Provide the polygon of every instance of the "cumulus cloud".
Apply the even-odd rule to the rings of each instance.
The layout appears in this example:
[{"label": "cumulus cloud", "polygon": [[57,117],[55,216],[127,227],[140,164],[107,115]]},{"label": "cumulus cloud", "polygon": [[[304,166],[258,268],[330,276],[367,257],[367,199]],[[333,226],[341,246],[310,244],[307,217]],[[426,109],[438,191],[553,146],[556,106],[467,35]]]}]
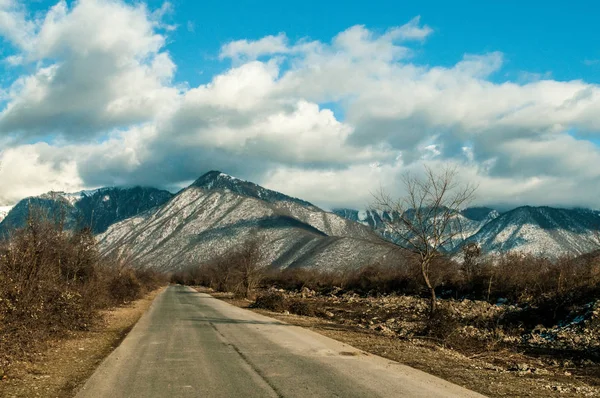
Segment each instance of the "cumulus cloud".
[{"label": "cumulus cloud", "polygon": [[76,162],[70,154],[66,152],[59,151],[45,143],[21,146],[17,148],[9,148],[0,153],[0,203],[13,204],[23,198],[52,190],[72,192],[83,189],[84,183],[79,175]]},{"label": "cumulus cloud", "polygon": [[178,90],[170,84],[175,68],[167,52],[162,51],[165,38],[156,32],[157,23],[153,21],[146,7],[142,5],[130,6],[115,1],[81,0],[70,9],[63,0],[50,9],[43,20],[39,22],[37,33],[23,50],[23,61],[36,66],[34,74],[21,76],[8,90],[8,105],[0,115],[0,133],[18,133],[20,137],[30,138],[54,133],[73,139],[84,139],[112,128],[146,121],[166,107],[177,98]]},{"label": "cumulus cloud", "polygon": [[410,21],[404,25],[392,29],[385,35],[391,38],[395,38],[403,40],[423,40],[433,33],[433,29],[426,25],[421,26],[420,20],[421,16],[416,16]]},{"label": "cumulus cloud", "polygon": [[[581,205],[600,207],[600,173],[596,171],[600,153],[594,142],[600,132],[600,87],[583,81],[555,81],[550,76],[521,73],[518,81],[503,80],[504,56],[500,51],[481,54],[466,54],[452,66],[418,64],[413,57],[416,45],[426,50],[425,40],[435,32],[416,17],[405,24],[377,32],[364,25],[352,26],[326,41],[306,38],[293,43],[283,32],[252,40],[244,38],[224,44],[217,56],[231,65],[207,82],[194,88],[173,80],[176,67],[167,49],[169,31],[175,27],[161,22],[166,13],[177,13],[168,5],[153,11],[140,2],[132,5],[119,0],[80,0],[71,5],[61,1],[38,20],[27,19],[27,11],[8,0],[0,0],[0,34],[20,49],[9,62],[29,65],[28,71],[3,91],[7,104],[0,114],[0,145],[7,149],[0,155],[3,167],[0,185],[0,201],[11,202],[22,196],[48,190],[120,184],[140,184],[179,188],[209,169],[220,169],[327,207],[368,205],[371,192],[382,185],[400,196],[399,176],[405,172],[419,170],[424,162],[434,167],[448,162],[459,168],[462,179],[480,184],[478,203],[505,206],[524,204]],[[50,144],[26,144],[44,137]]]},{"label": "cumulus cloud", "polygon": [[[31,48],[36,28],[35,22],[27,19],[27,14],[24,6],[13,0],[0,0],[0,36],[15,46],[22,49],[27,49]],[[13,58],[13,61],[17,59]]]},{"label": "cumulus cloud", "polygon": [[291,51],[287,44],[287,36],[283,33],[281,33],[276,36],[270,35],[255,41],[249,41],[245,39],[235,41],[228,43],[222,47],[219,57],[222,59],[228,58],[237,59],[247,59],[254,60],[261,56],[283,53],[287,53]]}]

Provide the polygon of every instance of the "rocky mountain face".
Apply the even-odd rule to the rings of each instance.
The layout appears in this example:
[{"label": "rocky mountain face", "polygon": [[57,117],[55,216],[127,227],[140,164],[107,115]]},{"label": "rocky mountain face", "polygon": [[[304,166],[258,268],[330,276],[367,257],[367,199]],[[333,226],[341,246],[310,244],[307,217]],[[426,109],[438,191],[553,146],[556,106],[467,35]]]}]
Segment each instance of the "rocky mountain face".
[{"label": "rocky mountain face", "polygon": [[371,228],[322,210],[307,202],[281,194],[218,172],[209,172],[160,207],[115,224],[98,237],[103,253],[122,255],[141,264],[163,270],[174,270],[209,262],[252,239],[258,239],[263,246],[266,263],[279,267],[316,267],[329,269],[338,268],[358,267],[377,262],[393,261],[393,257],[398,253],[391,244],[378,237]]},{"label": "rocky mountain face", "polygon": [[25,226],[31,210],[35,208],[45,216],[58,221],[62,220],[66,228],[72,228],[90,226],[95,233],[102,233],[112,224],[153,208],[164,203],[173,196],[170,192],[153,188],[136,187],[128,188],[117,188],[113,187],[75,193],[51,192],[39,196],[24,199],[12,207],[0,223],[0,234],[4,234],[14,228]]},{"label": "rocky mountain face", "polygon": [[519,252],[554,258],[564,255],[578,255],[600,249],[600,212],[587,209],[563,209],[547,207],[539,207],[523,206],[507,212],[485,224],[479,231],[467,240],[480,243],[483,253],[498,254],[508,252]]},{"label": "rocky mountain face", "polygon": [[291,197],[276,191],[270,190],[248,181],[242,180],[218,171],[210,171],[196,180],[191,186],[207,190],[227,190],[244,196],[256,198],[270,203],[287,202],[297,204],[309,208],[318,209],[317,207],[306,201],[297,198]]},{"label": "rocky mountain face", "polygon": [[[469,208],[455,215],[449,224],[449,228],[457,233],[456,238],[445,248],[449,251],[455,250],[466,239],[477,233],[480,229],[490,221],[499,216],[498,212],[490,208],[480,207]],[[334,209],[333,213],[370,227],[376,231],[380,236],[397,243],[402,242],[396,235],[401,228],[390,227],[390,223],[394,223],[392,220],[397,219],[397,215],[391,214],[378,210],[370,210]],[[407,211],[407,216],[412,218],[411,211]],[[401,227],[402,223],[395,223],[397,227]]]},{"label": "rocky mountain face", "polygon": [[[455,216],[451,227],[461,232],[447,249],[451,251],[458,251],[462,242],[477,242],[481,247],[482,253],[494,255],[511,252],[517,252],[556,258],[562,255],[580,255],[600,248],[600,212],[587,209],[563,209],[548,207],[523,206],[501,214],[494,209],[483,207],[467,208]],[[380,235],[393,240],[393,236],[383,220],[391,220],[390,215],[373,211],[360,211],[348,209],[337,209],[335,213],[373,228]]]},{"label": "rocky mountain face", "polygon": [[[329,213],[310,203],[216,171],[207,173],[176,195],[154,188],[105,188],[75,193],[53,192],[23,200],[13,207],[0,207],[0,235],[6,234],[11,228],[24,226],[31,207],[39,208],[51,218],[64,220],[65,228],[89,226],[98,234],[104,252],[126,253],[139,261],[159,268],[172,269],[208,261],[250,239],[259,238],[268,246],[269,261],[278,266],[310,266],[329,267],[358,266],[376,262],[392,261],[391,246],[380,238],[399,242],[386,224],[394,216],[385,212],[369,210],[337,209]],[[600,212],[594,210],[523,206],[501,214],[494,209],[483,207],[468,208],[455,215],[450,227],[461,232],[445,249],[449,252],[457,252],[464,241],[479,243],[484,254],[519,252],[556,258],[562,255],[578,255],[600,249]]]}]

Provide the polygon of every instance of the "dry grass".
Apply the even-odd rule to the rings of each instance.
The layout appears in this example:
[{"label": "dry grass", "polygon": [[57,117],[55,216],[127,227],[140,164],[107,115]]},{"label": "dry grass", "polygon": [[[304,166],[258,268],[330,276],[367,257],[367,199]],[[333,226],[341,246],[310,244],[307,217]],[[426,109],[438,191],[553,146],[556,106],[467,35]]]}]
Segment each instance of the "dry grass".
[{"label": "dry grass", "polygon": [[73,232],[64,230],[61,221],[48,218],[41,210],[33,208],[26,227],[14,231],[11,236],[0,242],[0,377],[11,377],[14,362],[35,360],[37,353],[43,350],[48,341],[63,338],[73,332],[91,330],[100,319],[98,311],[136,299],[166,282],[157,274],[132,268],[121,261],[105,259],[99,256],[96,243],[90,229],[85,229]]},{"label": "dry grass", "polygon": [[56,339],[48,341],[45,349],[41,350],[29,361],[19,361],[12,366],[11,377],[0,382],[0,397],[32,397],[36,396],[62,398],[72,397],[76,391],[94,371],[102,360],[114,350],[148,308],[162,289],[157,289],[136,301],[113,309],[100,311],[99,316],[103,319],[87,331],[70,332],[68,339]]}]

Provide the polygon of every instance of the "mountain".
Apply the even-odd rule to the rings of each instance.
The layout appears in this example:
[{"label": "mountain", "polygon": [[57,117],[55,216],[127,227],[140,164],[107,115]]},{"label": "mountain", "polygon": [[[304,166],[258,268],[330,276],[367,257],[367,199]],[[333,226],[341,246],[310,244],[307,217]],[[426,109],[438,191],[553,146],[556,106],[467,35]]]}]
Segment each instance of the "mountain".
[{"label": "mountain", "polygon": [[[600,212],[587,209],[563,209],[559,208],[523,206],[501,214],[495,210],[485,207],[468,208],[457,214],[451,224],[452,228],[460,228],[461,233],[446,249],[451,252],[458,251],[463,241],[479,243],[483,253],[495,255],[503,253],[517,252],[556,258],[562,255],[578,255],[600,249]],[[371,227],[380,235],[392,241],[399,242],[383,221],[391,219],[389,214],[370,210],[362,211],[347,209],[337,209],[333,211],[339,215]]]},{"label": "mountain", "polygon": [[35,197],[23,199],[12,208],[0,223],[0,235],[6,234],[10,229],[24,226],[32,208],[40,209],[47,216],[56,220],[63,219],[65,226],[71,228],[86,226],[91,226],[93,233],[99,233],[103,232],[112,224],[138,214],[156,206],[163,204],[173,196],[170,192],[153,188],[138,187],[122,188],[111,187],[90,191],[83,191],[75,193],[51,192]]},{"label": "mountain", "polygon": [[113,225],[98,237],[102,253],[123,255],[135,262],[146,266],[169,271],[209,262],[251,239],[259,239],[263,244],[266,262],[277,267],[318,267],[327,269],[357,267],[378,262],[393,261],[396,251],[394,246],[378,237],[370,228],[325,211],[309,203],[218,172],[214,171],[206,174],[161,206]]},{"label": "mountain", "polygon": [[[63,218],[67,229],[90,224],[101,243],[103,252],[125,253],[145,264],[165,269],[172,269],[208,261],[253,237],[259,237],[267,243],[271,262],[277,266],[315,266],[331,268],[363,265],[376,262],[401,261],[391,253],[394,246],[379,237],[398,242],[398,238],[384,221],[391,219],[391,214],[370,210],[338,209],[328,212],[310,203],[216,171],[211,171],[177,194],[153,188],[104,188],[74,193],[52,192],[23,200],[13,207],[0,207],[0,235],[4,235],[13,227],[24,226],[31,207],[37,207],[54,219]],[[450,227],[462,231],[444,250],[457,253],[463,241],[479,243],[484,254],[520,252],[555,258],[565,254],[578,255],[596,250],[600,247],[600,212],[594,210],[523,206],[504,213],[485,207],[468,208],[455,214]]]},{"label": "mountain", "polygon": [[496,254],[508,252],[519,252],[556,258],[562,255],[577,255],[597,250],[600,246],[600,212],[587,209],[564,209],[548,207],[539,207],[523,206],[504,213],[486,224],[475,234],[467,240],[477,242],[481,245],[483,253]]},{"label": "mountain", "polygon": [[[459,233],[456,237],[448,246],[447,251],[453,251],[466,239],[477,233],[481,228],[492,220],[500,215],[496,210],[485,207],[474,207],[465,209],[454,216],[449,226]],[[390,228],[389,224],[394,217],[392,214],[378,210],[335,209],[332,211],[336,214],[369,227],[376,231],[379,235],[393,242],[399,242],[400,240],[397,236],[394,228]],[[413,212],[409,210],[406,214],[409,218]]]},{"label": "mountain", "polygon": [[24,199],[19,202],[9,211],[0,224],[0,236],[5,236],[10,230],[23,227],[27,224],[27,220],[30,214],[30,209],[39,209],[43,216],[46,216],[54,220],[64,220],[65,227],[70,228],[74,227],[77,222],[77,209],[74,207],[72,197],[68,197],[63,193],[55,192],[51,192],[36,197],[32,197]]},{"label": "mountain", "polygon": [[266,201],[270,203],[283,202],[288,202],[315,209],[319,208],[306,201],[285,195],[279,192],[270,190],[248,181],[242,180],[218,171],[211,171],[198,178],[191,186],[207,190],[225,189],[238,194]]}]

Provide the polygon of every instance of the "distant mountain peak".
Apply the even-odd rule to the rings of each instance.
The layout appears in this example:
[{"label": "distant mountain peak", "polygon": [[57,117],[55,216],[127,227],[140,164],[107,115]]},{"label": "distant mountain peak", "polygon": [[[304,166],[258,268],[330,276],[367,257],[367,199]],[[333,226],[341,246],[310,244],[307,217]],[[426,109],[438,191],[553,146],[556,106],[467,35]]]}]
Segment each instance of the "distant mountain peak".
[{"label": "distant mountain peak", "polygon": [[276,191],[270,190],[254,183],[244,180],[238,178],[216,170],[205,173],[190,186],[208,190],[228,190],[235,193],[246,196],[251,197],[272,203],[285,201],[297,203],[303,206],[307,206],[317,208],[312,204],[304,200],[289,196]]},{"label": "distant mountain peak", "polygon": [[173,196],[170,192],[154,188],[137,186],[135,187],[108,187],[92,190],[69,193],[58,191],[51,191],[38,196],[26,198],[17,203],[14,207],[6,208],[0,207],[0,236],[5,235],[10,229],[22,227],[28,218],[31,205],[45,211],[50,215],[60,216],[64,217],[67,228],[75,228],[86,225],[91,227],[95,233],[103,232],[112,224],[165,203]]}]

